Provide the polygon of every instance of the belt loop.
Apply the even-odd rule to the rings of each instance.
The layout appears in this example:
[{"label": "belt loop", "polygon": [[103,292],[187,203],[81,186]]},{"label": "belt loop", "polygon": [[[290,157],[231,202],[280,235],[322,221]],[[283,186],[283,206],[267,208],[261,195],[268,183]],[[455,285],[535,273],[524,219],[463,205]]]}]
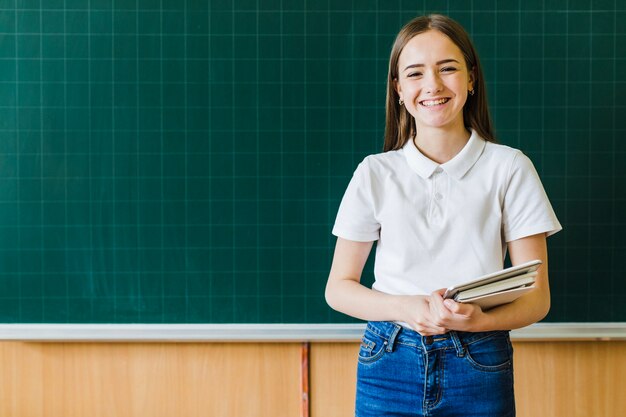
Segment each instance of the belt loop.
[{"label": "belt loop", "polygon": [[392,352],[395,344],[395,340],[397,336],[402,328],[401,326],[395,323],[390,323],[393,324],[394,328],[391,332],[388,339],[386,349],[387,352]]},{"label": "belt loop", "polygon": [[457,357],[461,357],[460,358],[465,356],[466,351],[465,347],[459,337],[458,333],[455,331],[451,331],[450,334],[451,339],[453,342],[457,353]]}]

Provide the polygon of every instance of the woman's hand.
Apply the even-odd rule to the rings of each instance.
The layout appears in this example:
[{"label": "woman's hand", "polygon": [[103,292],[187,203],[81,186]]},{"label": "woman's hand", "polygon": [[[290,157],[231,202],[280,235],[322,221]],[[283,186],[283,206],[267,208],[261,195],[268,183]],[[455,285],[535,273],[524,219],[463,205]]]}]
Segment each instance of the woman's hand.
[{"label": "woman's hand", "polygon": [[403,320],[406,323],[414,330],[424,336],[430,336],[447,333],[449,329],[444,326],[438,325],[435,317],[432,313],[433,309],[430,305],[430,297],[426,296],[404,296],[401,303],[401,307]]},{"label": "woman's hand", "polygon": [[488,317],[479,306],[469,303],[458,303],[451,299],[444,300],[443,295],[446,289],[442,289],[432,293],[429,299],[430,315],[436,326],[444,327],[450,330],[463,331],[480,331]]}]

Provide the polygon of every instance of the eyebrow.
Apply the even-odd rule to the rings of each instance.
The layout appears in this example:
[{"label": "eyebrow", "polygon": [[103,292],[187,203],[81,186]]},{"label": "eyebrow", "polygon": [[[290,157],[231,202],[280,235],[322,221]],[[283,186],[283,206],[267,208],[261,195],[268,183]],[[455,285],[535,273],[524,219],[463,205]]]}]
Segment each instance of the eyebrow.
[{"label": "eyebrow", "polygon": [[[460,62],[454,59],[445,59],[437,62],[436,61],[436,65],[439,65],[451,62],[455,62],[458,63]],[[404,71],[406,71],[408,69],[420,67],[424,67],[426,65],[422,64],[412,64],[406,67],[405,67]]]}]

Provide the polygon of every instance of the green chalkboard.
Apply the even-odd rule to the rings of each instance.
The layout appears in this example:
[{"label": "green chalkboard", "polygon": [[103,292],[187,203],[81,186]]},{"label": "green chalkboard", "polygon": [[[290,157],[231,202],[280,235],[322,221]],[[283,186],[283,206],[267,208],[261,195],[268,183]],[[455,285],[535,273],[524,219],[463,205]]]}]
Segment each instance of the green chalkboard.
[{"label": "green chalkboard", "polygon": [[[354,321],[327,308],[322,296],[335,242],[330,232],[341,196],[358,161],[382,148],[387,57],[396,31],[411,17],[426,12],[445,12],[460,21],[473,36],[485,68],[491,104],[500,142],[523,149],[535,162],[565,230],[549,240],[553,306],[548,321],[626,322],[626,244],[626,105],[626,8],[614,0],[494,1],[196,0],[1,0],[0,11],[0,323],[325,323]],[[365,278],[372,281],[371,260]]]}]

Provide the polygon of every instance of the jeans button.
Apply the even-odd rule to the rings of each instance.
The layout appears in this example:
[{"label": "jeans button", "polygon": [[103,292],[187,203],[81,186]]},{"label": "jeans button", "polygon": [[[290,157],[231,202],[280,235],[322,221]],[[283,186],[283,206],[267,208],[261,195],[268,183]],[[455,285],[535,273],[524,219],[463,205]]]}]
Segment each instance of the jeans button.
[{"label": "jeans button", "polygon": [[431,345],[433,342],[433,337],[431,336],[426,336],[425,339],[425,344],[427,345]]}]

